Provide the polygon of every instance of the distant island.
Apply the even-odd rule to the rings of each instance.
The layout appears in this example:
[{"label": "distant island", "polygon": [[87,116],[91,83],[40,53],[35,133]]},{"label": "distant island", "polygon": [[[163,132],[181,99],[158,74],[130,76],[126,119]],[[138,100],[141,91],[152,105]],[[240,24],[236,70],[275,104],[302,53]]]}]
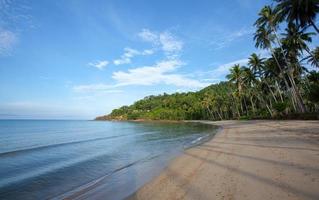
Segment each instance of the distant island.
[{"label": "distant island", "polygon": [[281,1],[274,7],[265,5],[258,14],[258,18],[254,24],[255,30],[254,36],[255,46],[267,52],[263,57],[253,52],[248,59],[247,66],[233,65],[227,77],[228,81],[217,83],[196,92],[166,94],[146,97],[129,106],[123,106],[114,110],[108,115],[97,117],[96,120],[214,120],[237,119],[263,119],[271,118],[318,119],[319,103],[319,75],[318,70],[309,71],[309,69],[317,69],[319,65],[319,47],[311,47],[312,39],[318,36],[319,30],[314,23],[319,7],[311,1],[302,1],[301,5],[292,3],[293,1]]}]

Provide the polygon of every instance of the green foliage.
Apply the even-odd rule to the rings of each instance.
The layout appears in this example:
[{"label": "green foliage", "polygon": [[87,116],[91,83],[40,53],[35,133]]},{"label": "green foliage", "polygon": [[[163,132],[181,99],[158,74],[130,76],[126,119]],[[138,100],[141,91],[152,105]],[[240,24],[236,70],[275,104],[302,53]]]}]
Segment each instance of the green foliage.
[{"label": "green foliage", "polygon": [[276,111],[280,113],[284,112],[286,110],[287,106],[288,106],[286,102],[278,102],[273,105],[273,106]]},{"label": "green foliage", "polygon": [[319,72],[311,71],[308,77],[309,85],[308,91],[306,95],[307,98],[310,102],[315,103],[319,103]]}]

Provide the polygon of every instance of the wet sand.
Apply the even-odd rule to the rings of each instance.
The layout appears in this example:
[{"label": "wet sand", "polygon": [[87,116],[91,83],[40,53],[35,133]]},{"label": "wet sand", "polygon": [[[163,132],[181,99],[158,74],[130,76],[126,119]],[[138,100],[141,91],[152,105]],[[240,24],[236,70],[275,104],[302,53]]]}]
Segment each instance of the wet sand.
[{"label": "wet sand", "polygon": [[268,199],[319,199],[319,121],[223,121],[219,122],[206,122],[224,127],[212,140],[201,145],[187,150],[184,154],[173,160],[167,168],[157,177],[144,186],[128,199],[145,200],[186,199],[199,200],[224,199],[241,199],[245,200]]}]

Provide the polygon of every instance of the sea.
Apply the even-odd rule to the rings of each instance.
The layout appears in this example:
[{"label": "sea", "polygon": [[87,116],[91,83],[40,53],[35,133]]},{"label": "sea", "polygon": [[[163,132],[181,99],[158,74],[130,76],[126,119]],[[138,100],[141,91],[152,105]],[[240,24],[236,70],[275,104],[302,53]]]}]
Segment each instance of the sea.
[{"label": "sea", "polygon": [[189,122],[185,123],[161,122],[124,122],[72,120],[0,120],[0,199],[4,200],[19,199],[23,200],[46,199],[108,199],[113,200],[124,199],[131,195],[142,186],[160,173],[172,159],[179,155],[185,150],[209,140],[216,133],[217,127],[207,124]]}]

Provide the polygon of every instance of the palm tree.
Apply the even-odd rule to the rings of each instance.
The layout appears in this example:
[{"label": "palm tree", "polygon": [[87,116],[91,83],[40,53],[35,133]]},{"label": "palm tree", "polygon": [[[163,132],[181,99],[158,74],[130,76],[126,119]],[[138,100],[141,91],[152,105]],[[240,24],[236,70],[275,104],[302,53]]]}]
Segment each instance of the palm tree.
[{"label": "palm tree", "polygon": [[[281,70],[283,72],[284,72],[283,68],[279,63],[274,51],[272,48],[273,36],[276,40],[276,41],[279,46],[289,72],[293,71],[291,65],[288,60],[285,53],[280,40],[276,32],[278,25],[281,20],[280,16],[277,11],[276,13],[270,6],[266,6],[261,9],[262,10],[258,13],[259,17],[254,24],[257,28],[254,38],[256,41],[256,47],[260,46],[259,43],[261,42],[265,43],[262,47],[267,47],[271,50],[272,54],[275,59],[278,66]],[[287,77],[291,86],[291,97],[294,98],[297,103],[299,109],[301,113],[305,112],[305,107],[298,88],[291,74],[292,73],[287,73]],[[288,88],[289,84],[287,84]]]},{"label": "palm tree", "polygon": [[[273,94],[272,88],[271,85],[274,86],[276,91],[280,98],[282,103],[284,101],[283,98],[284,90],[289,91],[289,86],[285,77],[285,75],[277,66],[276,68],[276,63],[275,59],[272,57],[265,60],[264,65],[264,73],[263,75],[262,84],[266,85],[268,89],[276,102],[276,98]],[[296,111],[294,99],[290,98],[295,109]],[[283,59],[280,59],[279,62],[282,63],[284,62]],[[277,49],[276,53],[277,55],[279,51]],[[289,98],[289,93],[287,95]]]},{"label": "palm tree", "polygon": [[258,14],[259,18],[256,21],[254,25],[257,27],[258,27],[262,26],[267,28],[268,29],[272,29],[272,31],[275,31],[277,29],[278,25],[281,20],[280,17],[271,6],[265,5]]},{"label": "palm tree", "polygon": [[253,53],[249,58],[248,64],[251,69],[252,72],[259,77],[261,77],[264,63],[264,58],[260,58],[256,53]]},{"label": "palm tree", "polygon": [[[268,6],[264,6],[258,14],[259,17],[254,24],[257,28],[262,27],[264,27],[269,33],[270,34],[272,33],[274,38],[272,39],[276,39],[276,40],[280,47],[280,42],[279,38],[277,34],[277,30],[280,22],[281,21],[280,16],[272,7],[267,5]],[[272,40],[271,42],[273,42]]]},{"label": "palm tree", "polygon": [[300,55],[299,52],[302,54],[304,49],[311,57],[312,53],[307,45],[308,42],[312,42],[312,38],[310,37],[315,33],[307,33],[303,31],[305,30],[300,30],[300,27],[293,23],[289,23],[287,28],[285,30],[286,32],[282,34],[284,37],[282,40],[283,48],[287,50],[288,50],[288,56],[291,56],[296,57]]},{"label": "palm tree", "polygon": [[282,69],[279,63],[277,58],[274,53],[274,48],[273,50],[272,44],[274,41],[275,36],[270,29],[266,29],[265,26],[261,25],[256,25],[256,23],[255,22],[255,26],[257,26],[257,29],[255,33],[254,34],[255,46],[256,48],[267,49],[267,50],[269,49],[272,55],[276,61],[277,65],[279,69]]},{"label": "palm tree", "polygon": [[207,108],[208,114],[208,118],[213,117],[214,120],[214,117],[210,109],[211,99],[210,101],[209,95],[205,93],[201,103],[202,103],[202,105],[206,110]]},{"label": "palm tree", "polygon": [[[253,100],[254,96],[259,95],[257,91],[254,89],[256,88],[255,86],[257,83],[258,82],[256,78],[256,73],[254,73],[251,69],[246,67],[242,67],[243,73],[243,82],[244,88],[246,92],[248,98],[249,98],[252,108],[253,113],[255,113],[255,105]],[[255,55],[257,54],[252,54]],[[254,55],[253,57],[255,57]]]},{"label": "palm tree", "polygon": [[[270,6],[264,6],[259,13],[259,17],[256,21],[254,25],[258,28],[255,34],[256,46],[257,47],[258,42],[257,38],[258,34],[264,34],[260,36],[263,37],[267,37],[268,35],[268,45],[271,51],[273,56],[274,56],[274,51],[272,48],[272,43],[274,43],[275,39],[282,52],[285,61],[288,68],[290,68],[290,64],[287,59],[283,49],[281,41],[277,33],[278,26],[281,21],[280,15]],[[292,82],[291,77],[288,76],[290,81],[291,82]],[[275,57],[276,61],[277,60],[279,59]],[[283,67],[279,66],[277,67],[281,68]]]},{"label": "palm tree", "polygon": [[285,19],[289,22],[295,22],[297,25],[303,27],[301,28],[305,28],[311,25],[315,29],[317,33],[319,33],[319,29],[318,28],[315,24],[314,22],[316,17],[316,15],[319,11],[319,1],[317,0],[276,0],[278,3],[276,7],[276,11],[281,19]]},{"label": "palm tree", "polygon": [[243,82],[243,71],[240,65],[239,64],[235,64],[230,70],[230,74],[229,74],[226,76],[229,80],[230,82],[234,82],[236,86],[238,91],[239,91],[239,94],[242,90]]},{"label": "palm tree", "polygon": [[283,64],[282,60],[280,56],[278,56],[278,52],[277,50],[272,48],[272,43],[274,40],[274,36],[269,29],[267,30],[264,26],[260,26],[256,28],[258,29],[254,35],[254,39],[256,42],[255,46],[258,48],[266,49],[270,49],[270,51],[277,67],[279,71],[278,74],[281,74],[283,79],[285,83],[287,88],[289,88],[289,85],[284,75],[285,74],[284,67],[282,67]]},{"label": "palm tree", "polygon": [[319,61],[318,63],[319,59],[319,47],[316,47],[315,49],[311,51],[311,55],[313,56],[309,56],[305,58],[305,59],[309,60],[307,62],[311,64],[312,66],[319,67]]},{"label": "palm tree", "polygon": [[242,99],[243,81],[243,71],[242,67],[238,64],[235,64],[230,70],[230,75],[229,73],[226,77],[229,81],[234,83],[236,86],[236,90],[234,94],[235,98],[236,96],[239,102],[241,107],[241,111],[243,112],[244,111],[242,103]]},{"label": "palm tree", "polygon": [[297,80],[301,80],[301,75],[308,71],[307,70],[307,69],[301,65],[301,62],[299,61],[299,57],[303,55],[303,51],[306,51],[309,55],[309,56],[313,58],[313,62],[317,62],[316,58],[314,56],[307,45],[307,43],[312,41],[312,40],[311,36],[315,33],[309,33],[305,32],[302,30],[297,25],[293,23],[289,23],[287,28],[285,30],[286,32],[282,34],[284,37],[282,40],[283,48],[285,51],[286,56],[287,56],[292,67],[290,72],[292,77]]}]

